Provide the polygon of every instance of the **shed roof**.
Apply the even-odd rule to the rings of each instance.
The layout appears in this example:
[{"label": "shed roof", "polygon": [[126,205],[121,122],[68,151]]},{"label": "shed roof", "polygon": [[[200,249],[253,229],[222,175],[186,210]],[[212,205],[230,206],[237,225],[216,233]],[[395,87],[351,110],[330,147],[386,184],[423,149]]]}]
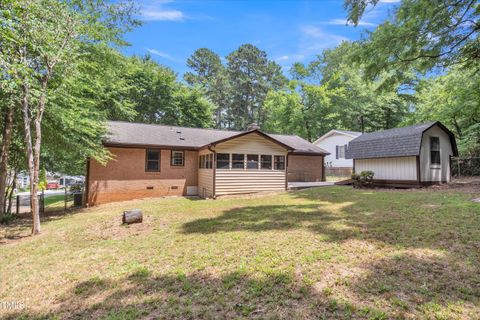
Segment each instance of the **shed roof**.
[{"label": "shed roof", "polygon": [[297,136],[288,135],[268,134],[259,130],[243,131],[232,131],[211,129],[183,127],[118,121],[107,121],[107,128],[108,133],[104,140],[104,144],[110,146],[133,146],[170,147],[188,149],[199,149],[203,147],[233,138],[237,136],[256,131],[274,140],[294,153],[316,154],[325,155],[330,153]]},{"label": "shed roof", "polygon": [[454,135],[444,125],[437,121],[433,121],[417,125],[391,129],[364,134],[350,141],[346,153],[346,158],[351,159],[357,159],[406,156],[415,156],[420,154],[420,149],[423,133],[435,125],[437,125],[449,135],[454,155],[458,155]]}]

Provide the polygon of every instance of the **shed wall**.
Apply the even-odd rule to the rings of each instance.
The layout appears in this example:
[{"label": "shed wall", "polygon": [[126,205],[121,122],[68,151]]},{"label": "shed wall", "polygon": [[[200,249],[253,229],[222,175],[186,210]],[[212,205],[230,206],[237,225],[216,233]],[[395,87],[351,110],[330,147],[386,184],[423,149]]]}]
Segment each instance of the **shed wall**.
[{"label": "shed wall", "polygon": [[417,181],[417,167],[415,155],[410,157],[379,158],[369,159],[355,159],[355,170],[358,174],[362,171],[374,171],[374,179],[385,180],[406,180]]},{"label": "shed wall", "polygon": [[[436,125],[423,133],[420,155],[421,179],[422,182],[450,182],[450,158],[453,154],[451,142],[448,134],[437,125]],[[441,161],[440,165],[432,165],[430,157],[430,137],[439,137],[440,143],[440,155]]]}]

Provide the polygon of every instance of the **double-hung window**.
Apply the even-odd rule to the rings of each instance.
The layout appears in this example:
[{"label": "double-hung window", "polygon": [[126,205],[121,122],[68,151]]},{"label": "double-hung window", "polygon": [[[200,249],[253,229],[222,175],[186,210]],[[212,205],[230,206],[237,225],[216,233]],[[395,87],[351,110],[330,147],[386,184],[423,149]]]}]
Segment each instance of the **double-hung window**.
[{"label": "double-hung window", "polygon": [[160,150],[158,149],[146,149],[146,154],[145,171],[150,172],[159,172],[160,170]]},{"label": "double-hung window", "polygon": [[172,150],[171,155],[171,166],[184,166],[184,151],[176,151]]},{"label": "double-hung window", "polygon": [[430,137],[430,160],[432,165],[439,165],[441,164],[440,149],[440,144],[439,137]]}]

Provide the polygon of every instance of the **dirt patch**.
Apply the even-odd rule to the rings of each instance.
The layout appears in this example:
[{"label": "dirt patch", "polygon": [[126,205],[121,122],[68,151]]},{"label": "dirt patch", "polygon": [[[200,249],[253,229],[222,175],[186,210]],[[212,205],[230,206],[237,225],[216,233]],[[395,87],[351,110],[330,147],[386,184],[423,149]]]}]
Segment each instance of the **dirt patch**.
[{"label": "dirt patch", "polygon": [[155,229],[160,228],[164,228],[168,225],[155,217],[150,215],[144,215],[143,222],[127,225],[122,223],[122,217],[119,216],[109,220],[101,221],[93,225],[90,229],[85,231],[87,239],[92,240],[117,240],[133,236],[150,233]]}]

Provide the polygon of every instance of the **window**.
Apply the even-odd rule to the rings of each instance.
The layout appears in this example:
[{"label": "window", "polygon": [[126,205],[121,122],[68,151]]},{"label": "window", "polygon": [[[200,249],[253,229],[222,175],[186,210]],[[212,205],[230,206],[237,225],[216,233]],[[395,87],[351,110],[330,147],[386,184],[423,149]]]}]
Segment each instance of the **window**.
[{"label": "window", "polygon": [[213,154],[209,154],[207,155],[206,156],[206,168],[208,169],[212,169],[213,167]]},{"label": "window", "polygon": [[156,149],[146,149],[146,158],[145,171],[152,172],[156,172],[160,171],[160,150]]},{"label": "window", "polygon": [[232,154],[232,169],[244,169],[244,163],[245,155],[243,154]]},{"label": "window", "polygon": [[270,155],[261,155],[261,169],[272,169],[272,156]]},{"label": "window", "polygon": [[259,165],[259,160],[258,162],[259,156],[257,155],[247,155],[247,169],[257,169],[259,168],[258,163]]},{"label": "window", "polygon": [[345,157],[346,145],[337,145],[336,148],[336,159],[346,158]]},{"label": "window", "polygon": [[274,156],[274,169],[277,170],[285,170],[285,156]]},{"label": "window", "polygon": [[173,151],[172,149],[171,156],[171,166],[184,166],[184,151]]},{"label": "window", "polygon": [[430,156],[431,164],[434,165],[439,165],[441,164],[440,151],[440,144],[439,137],[430,137]]},{"label": "window", "polygon": [[213,167],[213,154],[212,153],[205,155],[201,155],[199,158],[199,168],[204,169],[212,169]]},{"label": "window", "polygon": [[216,164],[217,169],[229,169],[230,155],[228,154],[223,153],[219,153],[216,155],[217,159],[217,166]]}]

